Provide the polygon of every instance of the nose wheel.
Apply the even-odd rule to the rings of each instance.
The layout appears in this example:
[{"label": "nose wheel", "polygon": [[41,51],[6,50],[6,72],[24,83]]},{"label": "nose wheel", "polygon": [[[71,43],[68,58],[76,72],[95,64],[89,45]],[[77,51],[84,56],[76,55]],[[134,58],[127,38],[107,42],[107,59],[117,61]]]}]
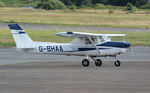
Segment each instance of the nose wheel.
[{"label": "nose wheel", "polygon": [[97,66],[101,66],[102,65],[102,61],[100,59],[96,59],[95,62],[96,67]]},{"label": "nose wheel", "polygon": [[114,63],[115,66],[118,67],[122,64],[121,63],[119,60],[116,60]]}]

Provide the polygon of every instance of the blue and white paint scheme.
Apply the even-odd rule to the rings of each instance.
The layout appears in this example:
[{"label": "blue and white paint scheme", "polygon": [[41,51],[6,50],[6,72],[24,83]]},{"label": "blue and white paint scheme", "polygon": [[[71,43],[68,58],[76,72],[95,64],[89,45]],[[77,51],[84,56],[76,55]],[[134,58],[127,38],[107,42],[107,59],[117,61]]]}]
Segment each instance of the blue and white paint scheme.
[{"label": "blue and white paint scheme", "polygon": [[[90,63],[88,59],[90,57],[95,61],[95,65],[97,66],[101,66],[102,65],[102,61],[99,59],[95,59],[98,57],[105,57],[109,56],[111,57],[115,57],[120,54],[126,52],[126,51],[131,45],[130,43],[123,41],[111,41],[111,38],[114,37],[127,36],[124,34],[95,34],[91,33],[75,32],[62,32],[54,34],[59,36],[66,37],[75,38],[74,40],[69,43],[58,43],[42,42],[38,42],[32,41],[32,40],[24,31],[18,24],[10,24],[8,25],[13,36],[14,40],[16,44],[17,49],[23,51],[27,53],[34,53],[49,54],[62,55],[66,55],[70,56],[72,55],[81,56],[85,56],[85,58],[82,62],[82,65],[85,66],[89,66]],[[120,61],[116,59],[115,63],[114,61],[115,66],[120,66]]]}]

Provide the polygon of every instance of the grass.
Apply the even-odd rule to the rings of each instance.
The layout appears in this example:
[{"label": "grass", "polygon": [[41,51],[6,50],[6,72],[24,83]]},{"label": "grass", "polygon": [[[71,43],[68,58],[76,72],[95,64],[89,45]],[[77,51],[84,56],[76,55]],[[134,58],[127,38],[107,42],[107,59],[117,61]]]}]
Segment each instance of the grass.
[{"label": "grass", "polygon": [[[47,31],[49,30],[46,31],[46,30],[41,31],[43,30],[26,30],[26,32],[32,39],[32,40],[36,41],[49,42],[62,42],[60,43],[65,42],[63,43],[69,42],[73,39],[71,38],[67,38],[54,35],[54,33],[61,32],[62,32],[61,30],[57,31],[51,30]],[[89,31],[92,33],[115,33],[124,34],[128,35],[126,37],[126,41],[130,42],[133,45],[139,45],[150,46],[150,32],[105,32],[93,31]],[[9,30],[7,29],[0,29],[0,47],[14,47],[15,45],[13,38]],[[112,38],[112,40],[122,41],[122,38]],[[81,32],[86,32],[84,31],[78,31]]]},{"label": "grass", "polygon": [[150,28],[150,14],[144,12],[148,12],[146,11],[138,11],[135,13],[126,13],[120,10],[114,10],[114,13],[109,13],[109,10],[79,10],[73,11],[65,10],[46,11],[48,10],[32,9],[14,8],[0,8],[0,22],[3,23],[13,23],[17,22],[22,23],[27,23],[46,24],[60,25],[79,26],[100,26],[119,27],[127,27],[146,28]]}]

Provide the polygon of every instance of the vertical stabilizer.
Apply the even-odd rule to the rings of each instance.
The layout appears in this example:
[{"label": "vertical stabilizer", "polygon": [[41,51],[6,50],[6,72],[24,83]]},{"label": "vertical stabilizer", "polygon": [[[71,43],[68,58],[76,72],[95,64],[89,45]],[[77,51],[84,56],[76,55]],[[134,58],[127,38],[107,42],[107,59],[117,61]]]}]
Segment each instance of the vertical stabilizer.
[{"label": "vertical stabilizer", "polygon": [[13,36],[14,40],[16,44],[16,47],[19,48],[31,48],[33,44],[33,41],[31,39],[24,31],[18,24],[10,24],[8,25]]}]

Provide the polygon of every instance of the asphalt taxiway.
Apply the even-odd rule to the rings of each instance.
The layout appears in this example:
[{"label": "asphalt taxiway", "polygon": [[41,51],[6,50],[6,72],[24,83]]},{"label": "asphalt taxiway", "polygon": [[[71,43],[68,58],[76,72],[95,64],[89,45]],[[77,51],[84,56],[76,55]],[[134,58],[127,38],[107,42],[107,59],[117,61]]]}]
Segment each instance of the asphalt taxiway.
[{"label": "asphalt taxiway", "polygon": [[[96,26],[69,26],[57,25],[41,24],[33,24],[19,23],[19,24],[22,28],[26,30],[26,29],[30,29],[31,31],[31,29],[35,30],[39,29],[37,30],[59,30],[74,31],[110,31],[108,32],[112,31],[115,32],[113,31],[117,32],[115,31],[124,32],[142,32],[140,31],[145,32],[149,32],[150,30],[149,28],[122,28],[116,27],[118,28],[114,27],[110,27]],[[10,23],[0,23],[0,28],[8,29],[8,24]]]},{"label": "asphalt taxiway", "polygon": [[15,51],[15,48],[0,48],[0,93],[150,93],[150,47],[146,47],[141,46],[137,47],[133,47],[131,53],[129,50],[128,52],[124,54],[119,56],[118,59],[122,60],[122,63],[121,67],[116,67],[114,66],[111,58],[107,59],[103,58],[104,62],[102,66],[103,67],[95,67],[93,62],[89,67],[83,67],[82,68],[80,60],[81,61],[83,57],[66,56],[52,55],[27,54],[22,53],[18,52]]},{"label": "asphalt taxiway", "polygon": [[[16,48],[0,48],[0,65],[19,63],[30,62],[37,62],[41,61],[45,62],[49,61],[50,62],[54,61],[69,62],[78,62],[82,61],[85,57],[74,56],[70,56],[56,55],[52,55],[30,54],[26,54],[22,52],[18,52],[17,53]],[[134,46],[130,49],[132,50],[129,50],[125,53],[118,56],[117,58],[121,61],[127,62],[128,61],[140,61],[138,62],[143,61],[150,61],[150,47],[142,46]],[[106,57],[108,58],[101,58],[104,62],[111,61],[114,59],[112,58]],[[92,61],[91,58],[90,60]]]}]

